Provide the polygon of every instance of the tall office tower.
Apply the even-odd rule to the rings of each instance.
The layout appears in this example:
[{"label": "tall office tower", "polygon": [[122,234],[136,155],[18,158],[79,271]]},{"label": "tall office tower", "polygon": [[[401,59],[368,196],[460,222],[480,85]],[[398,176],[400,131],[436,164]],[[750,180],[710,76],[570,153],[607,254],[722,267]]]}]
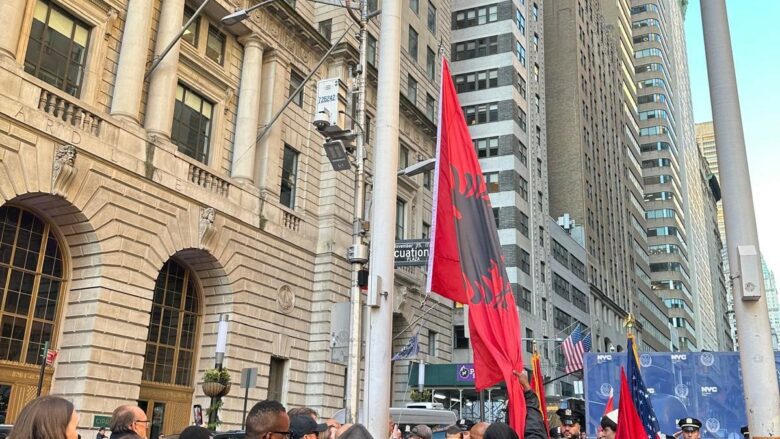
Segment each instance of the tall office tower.
[{"label": "tall office tower", "polygon": [[766,297],[772,335],[772,345],[774,350],[780,349],[780,299],[773,271],[767,266],[766,262],[762,257],[762,267]]},{"label": "tall office tower", "polygon": [[676,1],[632,1],[632,21],[636,80],[638,87],[639,141],[641,146],[646,215],[648,219],[648,238],[652,285],[655,291],[667,304],[680,302],[682,305],[669,308],[670,323],[677,333],[672,337],[672,350],[693,350],[698,348],[695,310],[698,304],[695,288],[699,283],[692,271],[707,268],[699,256],[707,250],[700,248],[705,227],[697,225],[689,230],[686,221],[700,212],[703,205],[700,192],[688,190],[697,177],[695,170],[699,165],[691,149],[695,150],[682,23],[684,11],[682,4]]},{"label": "tall office tower", "polygon": [[[630,266],[632,250],[628,237],[627,211],[641,215],[641,207],[630,206],[625,196],[637,186],[626,174],[633,172],[625,155],[627,147],[626,124],[631,124],[630,108],[626,110],[626,97],[622,89],[626,80],[621,68],[618,52],[618,39],[607,26],[598,2],[558,1],[545,1],[547,12],[545,26],[547,77],[548,164],[550,188],[550,212],[553,217],[568,215],[579,227],[586,253],[587,276],[593,308],[591,314],[594,330],[594,343],[603,350],[621,348],[625,335],[622,321],[631,309],[634,284],[634,268]],[[662,351],[664,345],[655,348]]]},{"label": "tall office tower", "polygon": [[[329,28],[325,19],[316,19],[314,2],[287,0],[268,4],[240,23],[228,26],[219,19],[235,11],[236,1],[212,0],[198,17],[193,17],[201,2],[181,0],[116,2],[88,1],[13,0],[0,3],[4,22],[0,29],[0,290],[5,349],[0,349],[0,405],[4,421],[12,423],[36,391],[44,342],[61,353],[44,375],[43,392],[65,395],[79,407],[82,435],[107,415],[106,408],[136,402],[147,413],[151,438],[178,432],[191,422],[193,405],[209,403],[202,385],[206,370],[215,367],[219,328],[228,319],[223,366],[236,384],[243,368],[258,368],[257,386],[248,390],[251,400],[275,399],[290,407],[311,406],[327,418],[344,406],[344,367],[336,357],[341,339],[335,305],[347,301],[350,279],[346,253],[351,241],[354,173],[333,171],[311,122],[316,107],[315,81],[340,77],[339,109],[348,111],[348,63],[357,59],[353,40],[341,43],[322,68],[313,69],[345,29],[344,21]],[[448,2],[431,0],[403,20],[414,27],[404,50],[401,139],[408,147],[408,161],[433,155],[435,121],[427,95],[438,96],[423,49],[448,40],[449,17]],[[424,175],[399,181],[398,238],[423,236],[430,213],[430,192]],[[449,337],[436,337],[450,330],[452,302],[430,295],[421,339],[427,363],[450,359]],[[424,278],[420,268],[398,270],[395,337],[408,338],[408,323],[419,316]],[[233,387],[220,414],[224,429],[240,427],[244,393]],[[369,68],[369,115],[375,115],[376,70]],[[289,99],[290,104],[263,138],[257,138]],[[183,20],[194,20],[177,42]],[[147,76],[150,60],[161,59],[159,66]],[[410,79],[418,80],[419,95],[414,98]],[[173,41],[172,49],[160,59],[162,50]],[[301,86],[313,70],[312,82]]]},{"label": "tall office tower", "polygon": [[[587,292],[575,287],[574,300],[551,296],[553,272],[547,263],[551,253],[550,226],[548,204],[545,101],[545,69],[544,9],[541,1],[513,0],[498,2],[474,2],[458,1],[453,4],[452,23],[452,68],[457,91],[490,192],[510,280],[515,291],[521,314],[522,332],[528,338],[550,338],[565,337],[578,322],[589,327]],[[572,246],[570,254],[579,254],[575,240],[563,240],[561,245]],[[456,352],[456,358],[467,361],[469,353],[465,351]],[[456,317],[456,325],[462,324],[463,316]],[[569,383],[561,387],[562,392],[568,392]]]},{"label": "tall office tower", "polygon": [[626,227],[628,244],[632,251],[628,255],[628,268],[632,271],[633,310],[639,322],[640,350],[666,350],[670,348],[671,342],[667,308],[663,302],[653,291],[651,286],[647,236],[647,219],[643,203],[644,193],[644,186],[641,165],[641,152],[638,140],[637,88],[633,54],[635,44],[642,42],[642,39],[636,40],[632,36],[630,0],[601,0],[601,9],[618,47],[618,58],[620,66],[621,88],[623,95],[623,124],[626,189],[626,223],[632,227]]},{"label": "tall office tower", "polygon": [[[695,126],[697,144],[708,164],[711,173],[719,180],[719,169],[713,122],[708,122],[700,123]],[[722,243],[721,258],[723,268],[724,278],[729,280],[730,276],[729,264],[727,252],[727,240],[723,210],[722,201],[717,201],[717,226]],[[729,326],[730,338],[733,344],[736,344],[736,323],[733,311],[733,297],[731,293],[731,286],[730,282],[726,282],[727,292],[728,311],[727,315]]]}]

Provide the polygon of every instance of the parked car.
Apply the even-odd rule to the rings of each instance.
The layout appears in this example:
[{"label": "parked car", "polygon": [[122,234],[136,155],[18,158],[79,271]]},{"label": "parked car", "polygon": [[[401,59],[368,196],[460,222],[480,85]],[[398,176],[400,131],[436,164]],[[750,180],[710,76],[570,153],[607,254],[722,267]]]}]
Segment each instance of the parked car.
[{"label": "parked car", "polygon": [[7,424],[0,424],[0,439],[6,439],[13,427],[13,425]]}]

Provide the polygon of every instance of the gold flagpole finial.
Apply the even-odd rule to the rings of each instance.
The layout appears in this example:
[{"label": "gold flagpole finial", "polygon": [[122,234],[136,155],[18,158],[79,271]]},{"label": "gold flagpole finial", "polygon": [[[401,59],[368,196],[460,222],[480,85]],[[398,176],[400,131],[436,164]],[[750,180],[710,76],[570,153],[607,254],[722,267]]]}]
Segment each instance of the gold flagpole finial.
[{"label": "gold flagpole finial", "polygon": [[627,328],[628,332],[631,333],[633,328],[636,321],[636,320],[633,314],[629,313],[627,317],[624,319],[623,326]]}]

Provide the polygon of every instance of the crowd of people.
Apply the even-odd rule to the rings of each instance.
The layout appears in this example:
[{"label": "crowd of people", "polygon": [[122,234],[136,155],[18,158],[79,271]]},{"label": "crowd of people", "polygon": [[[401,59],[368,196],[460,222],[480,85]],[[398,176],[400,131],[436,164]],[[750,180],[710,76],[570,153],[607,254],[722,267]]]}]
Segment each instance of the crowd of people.
[{"label": "crowd of people", "polygon": [[[254,405],[245,419],[245,439],[375,439],[362,424],[341,424],[332,418],[320,423],[317,412],[310,408],[295,408],[288,411],[280,402],[267,399]],[[72,403],[59,396],[42,396],[25,405],[7,439],[80,439],[77,429],[78,415]],[[561,424],[548,432],[538,398],[529,384],[527,374],[523,373],[517,375],[524,391],[527,412],[524,439],[586,439],[585,424],[585,414],[576,408],[562,408],[556,412]],[[122,405],[113,411],[110,424],[110,439],[147,439],[150,423],[144,410],[134,405]],[[517,434],[507,423],[497,422],[491,423],[462,420],[446,428],[446,439],[519,439]],[[388,439],[433,439],[434,431],[427,425],[417,425],[404,432],[393,422],[388,427]],[[615,439],[618,430],[619,416],[618,410],[613,410],[602,417],[597,435],[598,439]],[[697,419],[688,417],[678,421],[680,429],[675,435],[666,438],[699,439],[702,423]],[[213,439],[215,433],[197,424],[186,428],[179,434],[179,439]],[[105,429],[100,429],[95,439],[105,439],[109,437]],[[744,426],[742,433],[745,439],[749,439],[749,433]]]}]

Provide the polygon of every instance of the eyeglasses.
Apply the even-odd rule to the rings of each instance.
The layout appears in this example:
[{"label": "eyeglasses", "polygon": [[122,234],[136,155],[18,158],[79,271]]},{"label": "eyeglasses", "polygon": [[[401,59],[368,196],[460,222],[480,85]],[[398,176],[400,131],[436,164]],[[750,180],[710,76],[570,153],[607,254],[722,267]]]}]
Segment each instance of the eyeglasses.
[{"label": "eyeglasses", "polygon": [[147,425],[147,426],[152,422],[149,420],[135,420],[134,423],[143,423]]},{"label": "eyeglasses", "polygon": [[270,433],[275,434],[277,434],[289,439],[290,438],[292,433],[289,431],[273,431]]}]

